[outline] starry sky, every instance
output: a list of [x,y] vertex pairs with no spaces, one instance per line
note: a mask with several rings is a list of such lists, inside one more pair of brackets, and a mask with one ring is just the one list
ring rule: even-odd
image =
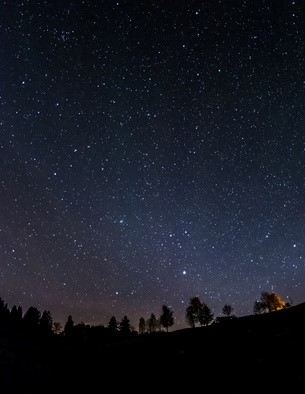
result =
[[172,308],[175,319],[174,329],[186,327],[185,313],[190,297],[197,296],[210,307],[215,316],[221,316],[224,304],[232,305],[234,315],[241,316],[253,313],[253,305],[263,291],[276,292],[284,299],[295,304],[305,301],[305,187],[305,6],[302,0],[210,0],[203,1],[145,0],[72,0],[68,1],[34,0],[0,1],[0,204],[0,295],[12,308],[13,304],[50,310],[54,321],[65,322],[70,313],[76,323],[107,324],[112,314],[120,321],[126,313],[137,330],[140,316],[160,315],[163,303]]

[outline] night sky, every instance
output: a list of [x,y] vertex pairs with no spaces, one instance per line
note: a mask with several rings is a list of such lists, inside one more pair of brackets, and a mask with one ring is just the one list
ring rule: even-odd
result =
[[259,299],[262,291],[275,292],[293,305],[305,301],[305,7],[302,0],[212,0],[200,1],[74,0],[68,1],[12,0],[0,2],[0,169],[0,296],[10,307],[21,304],[25,310],[31,305],[51,311],[53,320],[64,323],[70,313],[75,323],[107,324],[112,314],[120,321],[126,313],[137,330],[140,316],[160,315],[163,303],[172,308],[176,320],[172,329],[186,327],[185,313],[190,297],[197,296],[210,307],[215,316],[221,316],[223,304],[231,304],[237,316],[252,314],[254,302]]

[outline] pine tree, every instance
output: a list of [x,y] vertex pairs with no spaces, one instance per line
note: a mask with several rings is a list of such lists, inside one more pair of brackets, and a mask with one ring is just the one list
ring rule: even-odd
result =
[[144,334],[146,330],[146,323],[144,317],[140,317],[139,322],[139,334]]
[[174,322],[173,311],[172,311],[165,305],[163,305],[162,308],[162,313],[160,317],[160,322],[161,324],[166,330],[168,333],[168,328],[174,324]]
[[50,311],[44,310],[40,320],[40,329],[43,334],[51,334],[52,332],[52,317]]
[[122,319],[119,326],[120,328],[120,332],[125,335],[130,334],[131,332],[131,326],[129,318],[125,315]]
[[67,322],[65,323],[64,330],[64,334],[66,337],[70,337],[72,334],[74,326],[74,322],[71,315],[69,315],[68,318]]
[[40,319],[41,315],[39,311],[36,307],[31,306],[28,309],[25,313],[23,319],[24,325],[27,330],[35,330],[39,328]]
[[148,331],[150,332],[150,333],[158,331],[157,330],[158,324],[157,319],[154,313],[153,312],[147,322]]
[[113,333],[117,331],[118,329],[118,323],[116,318],[114,317],[116,316],[112,316],[109,321],[108,326],[109,330]]

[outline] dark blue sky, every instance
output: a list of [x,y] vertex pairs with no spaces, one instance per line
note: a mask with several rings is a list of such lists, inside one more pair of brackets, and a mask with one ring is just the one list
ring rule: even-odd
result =
[[174,310],[176,329],[185,326],[185,310],[191,296],[199,296],[218,317],[224,304],[231,304],[237,316],[253,314],[253,305],[263,291],[276,292],[284,299],[295,304],[305,301],[305,219],[304,179],[305,175],[305,9],[302,0],[146,1],[16,1],[1,1],[0,18],[0,74],[1,90],[0,113],[0,204],[0,296],[11,306],[20,303],[25,309],[31,305],[51,311],[54,320],[65,322],[70,313],[75,322],[107,324],[113,314],[119,321],[126,314],[137,329],[140,316],[160,315],[163,303]]

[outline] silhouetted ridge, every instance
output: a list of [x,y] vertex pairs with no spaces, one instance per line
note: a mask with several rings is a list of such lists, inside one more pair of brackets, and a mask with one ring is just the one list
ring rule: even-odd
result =
[[[282,388],[284,381],[291,388],[305,383],[305,371],[303,362],[305,351],[305,302],[282,310],[262,314],[239,317],[226,316],[216,320],[210,325],[167,332],[153,332],[140,335],[131,331],[127,316],[122,320],[123,332],[117,331],[117,324],[113,324],[108,327],[81,324],[75,325],[70,317],[65,334],[49,333],[50,315],[44,312],[43,326],[44,330],[36,329],[39,315],[36,310],[31,309],[28,315],[29,325],[19,325],[9,322],[0,327],[0,373],[3,392],[15,393],[54,392],[59,388],[70,392],[82,389],[89,393],[101,385],[105,387],[110,384],[115,384],[116,389],[123,389],[127,383],[134,389],[140,381],[148,382],[155,381],[166,390],[179,390],[190,381],[192,389],[206,389],[225,388],[229,381],[245,381],[247,389],[256,386],[268,374],[268,379],[264,381],[264,389]],[[204,376],[204,385],[199,378],[195,378]],[[30,326],[34,331],[28,331]]]

